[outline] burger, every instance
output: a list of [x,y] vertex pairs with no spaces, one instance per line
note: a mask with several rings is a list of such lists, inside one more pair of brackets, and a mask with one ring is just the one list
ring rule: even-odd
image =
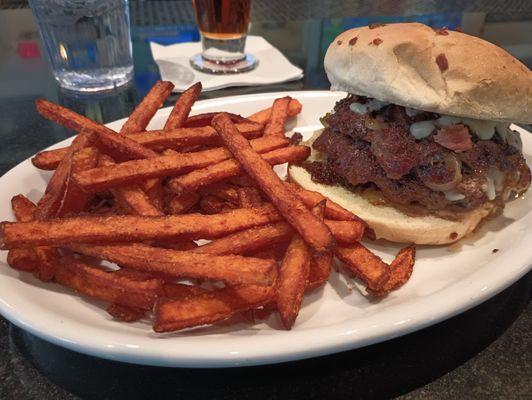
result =
[[502,49],[481,39],[460,32],[443,29],[436,30],[419,23],[378,24],[352,29],[340,34],[328,48],[324,62],[325,69],[333,90],[346,91],[349,95],[336,103],[333,110],[321,119],[324,127],[310,139],[313,154],[304,164],[289,166],[289,178],[307,189],[321,192],[367,221],[377,236],[391,241],[424,244],[443,244],[457,241],[475,229],[481,221],[500,212],[511,198],[524,193],[530,185],[531,174],[523,155],[519,133],[511,129],[510,123],[532,123],[532,73],[528,68]]

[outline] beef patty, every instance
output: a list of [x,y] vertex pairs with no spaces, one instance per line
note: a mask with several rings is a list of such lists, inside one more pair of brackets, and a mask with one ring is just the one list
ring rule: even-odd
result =
[[[326,184],[340,184],[353,189],[372,187],[378,188],[386,200],[396,205],[419,205],[431,212],[442,210],[466,211],[478,207],[488,201],[496,201],[503,204],[512,190],[520,194],[530,186],[531,174],[519,148],[501,135],[495,134],[488,140],[482,140],[464,124],[457,123],[435,128],[431,133],[418,140],[411,132],[410,126],[417,122],[437,120],[441,115],[428,112],[409,110],[397,105],[390,104],[373,111],[368,107],[367,112],[359,113],[360,105],[371,104],[372,99],[351,95],[335,104],[334,112],[322,118],[325,128],[319,137],[314,141],[313,148],[325,156],[324,160],[304,164],[314,181]],[[352,103],[357,103],[356,112],[351,109]]]

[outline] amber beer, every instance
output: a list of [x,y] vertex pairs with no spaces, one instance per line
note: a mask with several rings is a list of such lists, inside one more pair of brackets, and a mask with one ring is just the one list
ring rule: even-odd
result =
[[250,22],[251,0],[193,0],[199,31],[200,29],[203,52],[191,58],[191,65],[202,72],[217,73],[236,73],[252,70],[259,62],[253,55],[244,53],[246,37]]
[[251,0],[193,0],[199,29],[203,35],[211,39],[221,39],[223,40],[240,38],[247,33],[250,20],[250,16]]

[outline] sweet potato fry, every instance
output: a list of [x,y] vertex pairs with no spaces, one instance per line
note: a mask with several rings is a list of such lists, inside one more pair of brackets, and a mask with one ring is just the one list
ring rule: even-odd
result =
[[371,292],[380,292],[390,277],[390,269],[381,259],[361,244],[357,243],[346,247],[336,247],[335,254],[356,277],[363,281]]
[[307,245],[300,236],[296,234],[291,241],[284,258],[279,271],[279,276],[277,284],[277,295],[276,299],[277,305],[283,326],[287,329],[291,329],[299,312],[300,307],[303,294],[306,288],[309,275],[310,259],[310,251]]
[[99,148],[105,153],[109,155],[113,158],[120,161],[134,159],[154,158],[159,156],[159,154],[153,150],[146,147],[127,136],[121,135],[114,133],[110,133],[103,131],[98,131],[97,134],[98,141],[97,142]]
[[30,272],[36,272],[40,261],[38,256],[35,251],[31,248],[18,248],[16,249],[9,250],[7,257],[7,263],[14,269]]
[[37,208],[34,203],[27,198],[23,195],[20,194],[15,196],[11,199],[11,203],[13,212],[17,221],[22,222],[28,222],[34,219]]
[[116,159],[122,157],[128,159],[132,159],[156,157],[158,154],[152,150],[145,147],[140,144],[117,133],[109,128],[95,122],[88,118],[78,114],[73,111],[43,99],[38,99],[36,103],[38,111],[46,118],[78,132],[84,130],[96,134],[98,143],[98,147],[102,146],[104,152]]
[[283,97],[275,100],[273,104],[271,114],[269,119],[265,126],[264,131],[265,136],[271,136],[285,137],[285,126],[286,120],[288,116],[288,108],[291,98],[289,97]]
[[[149,272],[137,270],[131,268],[121,267],[120,269],[112,271],[112,273],[118,276],[129,278],[129,279],[143,281],[151,279],[160,279],[165,282],[174,279],[174,278],[161,274],[153,272]],[[90,257],[94,261],[97,257]],[[89,256],[85,257],[89,258]]]
[[112,130],[102,125],[69,109],[49,101],[42,99],[36,99],[36,107],[38,111],[42,116],[67,128],[79,132],[83,130],[98,132],[105,132],[111,134],[117,134]]
[[71,214],[80,212],[84,210],[92,195],[82,190],[72,179],[72,174],[96,167],[98,165],[99,157],[99,151],[94,147],[86,147],[75,152],[72,156],[70,171],[66,181],[64,193],[60,206],[55,215],[55,217],[62,217]]
[[[322,286],[328,279],[330,275],[333,257],[332,251],[325,252],[313,252],[311,256],[307,289],[313,289]],[[312,208],[312,212],[322,221],[324,217],[326,208],[326,200],[322,200]],[[339,241],[338,236],[334,237]]]
[[58,166],[63,157],[69,152],[69,147],[65,147],[57,149],[41,151],[34,156],[31,161],[33,165],[37,168],[44,170],[55,170]]
[[273,300],[276,289],[272,286],[242,285],[234,287],[227,287],[179,300],[171,300],[162,298],[157,301],[155,308],[155,322],[153,328],[155,332],[168,332],[197,326],[210,324],[224,320],[240,312],[256,308]]
[[206,195],[201,198],[199,204],[201,209],[204,213],[209,214],[215,214],[228,212],[238,207],[235,204],[231,203],[212,195]]
[[[196,128],[177,128],[170,130],[156,130],[129,134],[129,137],[144,146],[153,149],[159,149],[170,148],[176,150],[182,150],[188,147],[199,145],[218,146],[222,144],[218,134],[212,127],[200,127]],[[261,124],[251,123],[239,123],[236,128],[247,138],[252,139],[261,136],[262,128]]]
[[[53,279],[54,271],[53,263],[58,256],[57,249],[50,247],[35,247],[37,248],[15,249],[11,250],[8,254],[8,263],[14,268],[18,269],[31,270],[37,278],[43,281],[49,281]],[[13,197],[11,201],[13,211],[16,219],[21,222],[29,222],[34,220],[37,210],[36,205],[24,196],[19,194]],[[29,265],[33,263],[32,267]]]
[[157,81],[147,94],[131,114],[120,130],[120,134],[125,135],[135,132],[139,132],[144,130],[159,108],[163,105],[165,101],[171,93],[174,86],[171,82],[165,81]]
[[281,262],[283,259],[287,249],[290,242],[282,242],[278,243],[266,248],[256,251],[252,251],[244,254],[245,256],[254,257],[265,259],[273,259],[279,262]]
[[[155,130],[144,132],[137,132],[128,135],[128,138],[133,140],[146,147],[152,149],[170,148],[182,151],[184,149],[199,145],[207,145],[212,146],[221,145],[221,141],[216,131],[210,126],[196,128],[187,128],[175,129],[166,131],[162,130]],[[38,153],[33,157],[32,162],[37,168],[47,170],[52,170],[56,169],[60,161],[69,152],[69,147],[59,148],[59,149],[43,151]],[[237,123],[237,128],[246,138],[251,139],[259,137],[262,133],[263,126],[259,124],[250,122]],[[137,156],[128,158],[140,158]]]
[[[271,116],[272,109],[271,107],[260,111],[248,117],[249,120],[260,123],[264,125],[269,121]],[[296,99],[291,99],[289,103],[288,110],[288,117],[292,117],[300,113],[302,109],[302,104]]]
[[[206,186],[222,181],[225,179],[235,177],[245,172],[236,160],[231,159],[200,169],[188,173],[181,176],[170,179],[167,184],[169,189],[177,193],[183,193],[189,191],[194,191]],[[261,154],[262,157],[268,164],[273,165],[304,160],[310,153],[310,149],[305,146],[290,146]]]
[[79,293],[84,294],[97,299],[108,301],[125,306],[148,310],[152,309],[154,303],[161,289],[162,282],[157,279],[152,279],[144,281],[135,280],[124,277],[92,267],[77,260],[71,257],[60,257],[55,264],[55,278],[57,282],[64,286],[70,287]]
[[71,172],[73,154],[89,145],[93,139],[91,133],[83,131],[75,138],[69,149],[67,156],[63,158],[58,167],[52,176],[48,184],[43,197],[39,200],[35,214],[35,217],[41,219],[48,219],[56,216],[64,197],[66,188]]
[[186,251],[195,249],[199,246],[198,245],[197,243],[191,240],[185,240],[187,241],[174,242],[176,243],[170,242],[166,242],[162,241],[156,242],[152,245],[159,247],[181,251]]
[[228,116],[223,113],[213,119],[213,125],[220,135],[225,144],[245,171],[257,182],[263,192],[279,210],[286,219],[298,232],[306,242],[318,251],[327,251],[333,246],[333,238],[328,228],[311,213],[297,196],[289,189],[283,183],[268,163],[255,151],[251,147],[249,143],[236,129]]
[[43,245],[68,245],[72,243],[115,243],[132,241],[174,239],[185,237],[189,239],[211,239],[227,235],[240,230],[279,221],[282,216],[270,205],[266,205],[253,209],[238,209],[222,215],[210,215],[192,214],[158,217],[127,216],[122,215],[103,217],[79,217],[45,221],[19,222],[3,222],[0,226],[1,249],[8,249],[20,247],[31,247]]
[[122,322],[135,322],[143,318],[146,314],[146,310],[140,309],[141,308],[130,307],[122,305],[115,303],[111,303],[105,310],[115,319]]
[[[228,183],[238,186],[243,187],[249,187],[258,188],[258,186],[255,181],[254,181],[247,175],[240,175],[238,176],[232,177],[228,179],[227,180]],[[262,158],[266,157],[267,153],[262,156]]]
[[308,207],[312,207],[319,202],[325,200],[326,202],[325,213],[325,217],[332,220],[345,221],[353,221],[361,225],[356,229],[363,230],[365,238],[372,240],[375,240],[375,232],[369,227],[365,221],[336,203],[317,192],[310,191],[302,188],[295,183],[285,182],[285,184],[291,188],[301,199]]
[[[232,155],[226,148],[216,148],[194,153],[181,153],[176,155],[164,156],[160,156],[153,159],[132,160],[118,164],[114,166],[96,168],[91,170],[81,172],[74,175],[74,181],[85,190],[90,191],[100,191],[120,185],[138,182],[149,178],[170,176],[217,163],[232,157]],[[281,138],[259,138],[251,141],[252,145],[256,151],[263,152],[267,152],[287,145],[287,141]]]
[[416,251],[414,246],[412,245],[400,250],[390,265],[390,278],[385,283],[380,291],[368,291],[375,296],[382,297],[386,296],[390,291],[398,289],[398,288],[408,281],[413,271],[413,267],[415,262],[415,255]]
[[338,243],[343,245],[347,245],[352,244],[358,242],[363,238],[365,230],[365,226],[357,221],[339,221],[326,219],[324,222],[330,230]]
[[180,195],[174,195],[168,203],[167,208],[167,212],[174,215],[183,214],[187,212],[198,203],[200,199],[200,195],[195,192],[187,192]]
[[307,190],[294,183],[286,182],[285,184],[295,192],[308,207],[313,207],[321,201],[325,200],[326,204],[324,213],[324,217],[335,220],[348,221],[356,220],[363,221],[352,213],[336,203],[317,192]]
[[294,235],[294,231],[289,224],[282,222],[281,222],[260,227],[252,228],[235,233],[213,241],[192,250],[193,252],[198,253],[221,255],[232,254],[242,254],[266,248],[267,247],[290,239]]
[[238,187],[238,194],[240,205],[240,207],[245,208],[253,208],[261,205],[263,202],[258,189],[251,187]]
[[197,286],[190,285],[178,283],[166,283],[163,284],[161,297],[164,297],[170,299],[183,299],[200,294],[210,292],[207,289]]
[[158,210],[162,210],[164,205],[164,194],[163,183],[162,179],[149,179],[144,182],[142,186],[144,191],[146,195],[150,201]]
[[202,86],[201,82],[197,82],[184,91],[179,97],[176,102],[165,124],[164,129],[166,130],[178,128],[183,126],[187,119],[191,109],[193,105],[199,96],[202,90]]
[[307,289],[314,289],[319,287],[326,283],[329,278],[331,271],[333,256],[332,252],[324,252],[320,253],[314,252],[311,258],[308,282]]
[[128,244],[124,245],[74,245],[70,247],[75,251],[87,255],[107,260],[128,268],[137,269],[142,271],[160,273],[177,278],[196,278],[223,281],[230,284],[252,284],[271,285],[276,277],[276,266],[274,261],[235,255],[216,256],[208,254],[193,253],[186,251],[179,251],[140,244]]
[[[210,112],[208,113],[204,113],[195,115],[188,118],[184,125],[186,127],[203,127],[211,125],[212,119],[218,112]],[[231,119],[235,124],[244,123],[255,122],[236,114],[228,113]],[[265,123],[260,123],[262,131]],[[258,121],[254,123],[259,123]]]
[[[126,210],[131,214],[145,216],[162,216],[163,214],[158,208],[153,205],[148,197],[140,187],[133,185],[126,185],[114,189],[110,189],[117,202]],[[99,166],[111,166],[116,164],[112,158],[106,155],[100,155]]]
[[234,185],[229,184],[222,182],[206,186],[199,189],[199,193],[204,196],[205,195],[212,195],[224,200],[228,201],[234,204],[239,204],[239,197],[237,189],[239,189]]

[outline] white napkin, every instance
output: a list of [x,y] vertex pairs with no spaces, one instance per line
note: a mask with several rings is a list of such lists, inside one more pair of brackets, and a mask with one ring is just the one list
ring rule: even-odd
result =
[[245,51],[253,55],[259,60],[259,64],[254,70],[239,74],[216,75],[203,73],[192,68],[189,61],[192,56],[202,51],[201,42],[190,42],[164,46],[150,41],[151,50],[154,59],[158,66],[163,80],[171,81],[175,86],[174,91],[182,92],[195,82],[202,81],[203,91],[209,91],[231,86],[246,86],[271,84],[300,79],[303,75],[303,71],[289,62],[283,54],[263,38],[259,36],[247,36]]

